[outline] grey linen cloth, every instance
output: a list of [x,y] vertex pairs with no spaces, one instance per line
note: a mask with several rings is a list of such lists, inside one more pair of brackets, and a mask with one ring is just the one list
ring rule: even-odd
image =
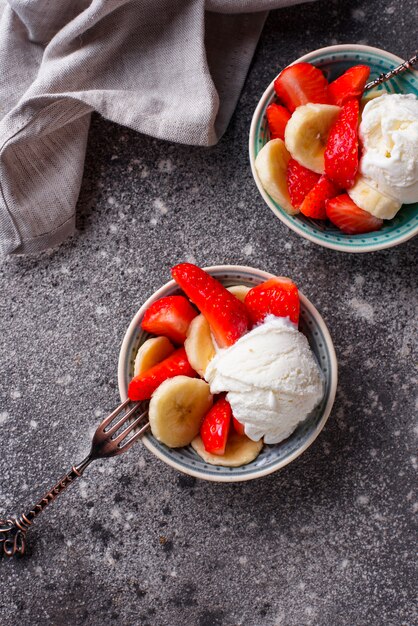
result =
[[297,3],[303,0],[182,0],[0,0],[0,250],[1,254],[38,252],[56,245],[75,231],[75,209],[81,183],[91,111],[95,110],[108,119],[143,133],[174,142],[206,146],[214,145],[225,130],[236,104],[268,10]]

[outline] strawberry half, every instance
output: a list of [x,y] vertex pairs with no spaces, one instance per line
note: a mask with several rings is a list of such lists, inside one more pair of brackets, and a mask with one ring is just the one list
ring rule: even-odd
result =
[[232,411],[229,403],[224,397],[217,401],[206,415],[200,429],[200,435],[206,451],[216,455],[224,455],[232,416]]
[[270,314],[280,317],[289,317],[293,323],[298,324],[300,308],[300,303],[297,286],[291,280],[285,277],[274,277],[251,289],[247,294],[244,301],[250,316],[251,321],[254,325],[263,322],[266,316]]
[[270,139],[274,139],[278,138],[284,140],[284,134],[287,123],[291,116],[288,110],[284,107],[276,103],[271,103],[266,110],[266,115],[268,123],[270,134]]
[[336,105],[341,106],[348,100],[354,98],[361,98],[366,84],[370,74],[370,67],[363,65],[358,65],[350,68],[338,78],[329,84],[328,91],[331,103]]
[[244,304],[225,288],[220,282],[198,267],[189,263],[182,263],[172,268],[172,276],[190,299],[198,308],[207,320],[218,345],[222,348],[230,346],[248,330],[249,326],[248,315]]
[[322,175],[319,179],[317,183],[306,196],[301,205],[300,208],[301,213],[306,216],[315,219],[321,219],[325,220],[327,216],[325,206],[326,200],[334,197],[339,193],[340,189],[331,181],[330,181],[326,175]]
[[168,296],[158,300],[149,307],[145,313],[141,325],[142,329],[150,333],[157,335],[162,335],[167,337],[176,343],[180,344],[184,343],[190,323],[197,315],[196,311],[184,296]]
[[342,194],[326,202],[326,212],[327,216],[331,222],[345,233],[350,235],[359,234],[376,231],[380,229],[383,224],[383,220],[375,217],[355,204],[347,194]]
[[274,88],[277,95],[291,113],[299,106],[309,103],[316,103],[329,104],[328,83],[323,73],[316,67],[308,63],[297,63],[284,69],[274,81]]
[[170,356],[146,371],[133,378],[130,382],[128,389],[128,397],[134,401],[141,401],[150,398],[153,393],[161,383],[170,378],[180,375],[192,377],[196,376],[196,373],[188,362],[187,356],[184,347],[175,351]]
[[295,159],[290,159],[288,163],[287,174],[287,185],[291,202],[294,208],[298,209],[308,194],[318,181],[320,177],[320,175],[299,164]]
[[356,99],[351,99],[344,104],[336,121],[331,128],[328,138],[324,154],[325,172],[329,178],[341,188],[348,189],[353,186],[359,163],[358,152],[359,101]]

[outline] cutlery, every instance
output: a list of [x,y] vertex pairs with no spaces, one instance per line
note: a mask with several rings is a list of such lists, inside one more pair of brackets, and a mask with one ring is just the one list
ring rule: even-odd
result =
[[[149,422],[141,423],[148,416],[148,410],[144,411],[137,418],[135,415],[140,407],[140,403],[127,399],[100,423],[93,436],[91,450],[87,456],[81,463],[72,466],[71,470],[66,474],[28,511],[15,518],[5,519],[0,519],[0,552],[6,556],[23,555],[26,547],[26,533],[36,517],[72,483],[83,474],[85,470],[94,460],[116,456],[126,452],[142,435],[149,427]],[[123,414],[117,421],[113,423],[120,414]],[[138,428],[129,438],[126,437]]]

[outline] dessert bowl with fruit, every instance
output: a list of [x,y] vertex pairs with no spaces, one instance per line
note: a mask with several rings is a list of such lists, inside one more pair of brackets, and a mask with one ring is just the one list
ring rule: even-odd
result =
[[249,148],[252,173],[262,197],[278,218],[298,234],[325,247],[348,252],[367,252],[392,247],[409,239],[418,233],[418,74],[411,69],[364,93],[365,84],[400,64],[402,60],[389,52],[362,45],[337,45],[311,52],[281,71],[264,93],[254,113],[250,131]]
[[274,276],[258,269],[241,266],[216,266],[202,269],[187,262],[171,268],[173,279],[153,294],[136,313],[126,333],[119,357],[118,380],[121,398],[142,402],[149,415],[150,430],[142,437],[145,446],[167,464],[187,474],[212,481],[231,482],[254,479],[273,472],[294,460],[313,442],[323,428],[333,405],[337,382],[337,362],[332,341],[321,315],[290,279]]

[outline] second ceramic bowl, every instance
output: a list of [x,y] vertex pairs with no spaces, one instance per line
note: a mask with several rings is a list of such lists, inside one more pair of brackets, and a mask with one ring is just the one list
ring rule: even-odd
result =
[[[325,247],[347,252],[356,253],[375,251],[397,245],[409,239],[418,233],[418,203],[403,206],[394,219],[385,222],[382,230],[360,235],[347,235],[328,222],[310,219],[300,214],[293,216],[288,215],[282,207],[269,196],[260,183],[254,164],[257,154],[270,138],[265,112],[268,105],[276,99],[273,81],[266,89],[253,115],[250,131],[249,144],[250,161],[253,175],[258,188],[264,200],[276,216],[290,228],[306,239]],[[334,80],[350,67],[357,64],[365,64],[371,68],[370,80],[402,63],[402,59],[386,51],[363,45],[348,44],[327,47],[312,52],[298,59],[294,62],[309,62],[321,69],[329,81]],[[383,93],[410,93],[418,95],[418,72],[409,70],[376,88]]]
[[[176,449],[169,448],[155,439],[150,432],[145,434],[142,440],[145,446],[160,459],[172,467],[184,473],[195,477],[218,482],[234,482],[255,479],[273,472],[291,462],[312,444],[324,426],[333,405],[337,386],[337,361],[331,337],[320,314],[307,298],[300,294],[301,304],[300,329],[306,336],[324,374],[325,390],[323,400],[287,440],[275,445],[265,445],[257,458],[250,464],[234,468],[208,465],[190,446]],[[151,304],[162,297],[182,292],[172,279],[152,295],[141,307],[133,318],[127,331],[120,351],[118,371],[118,382],[120,394],[123,401],[127,398],[128,384],[133,375],[135,356],[139,346],[150,336],[141,329],[141,322],[144,314]],[[243,284],[251,287],[273,277],[268,273],[254,268],[242,266],[214,266],[205,269],[227,287],[239,284]]]

